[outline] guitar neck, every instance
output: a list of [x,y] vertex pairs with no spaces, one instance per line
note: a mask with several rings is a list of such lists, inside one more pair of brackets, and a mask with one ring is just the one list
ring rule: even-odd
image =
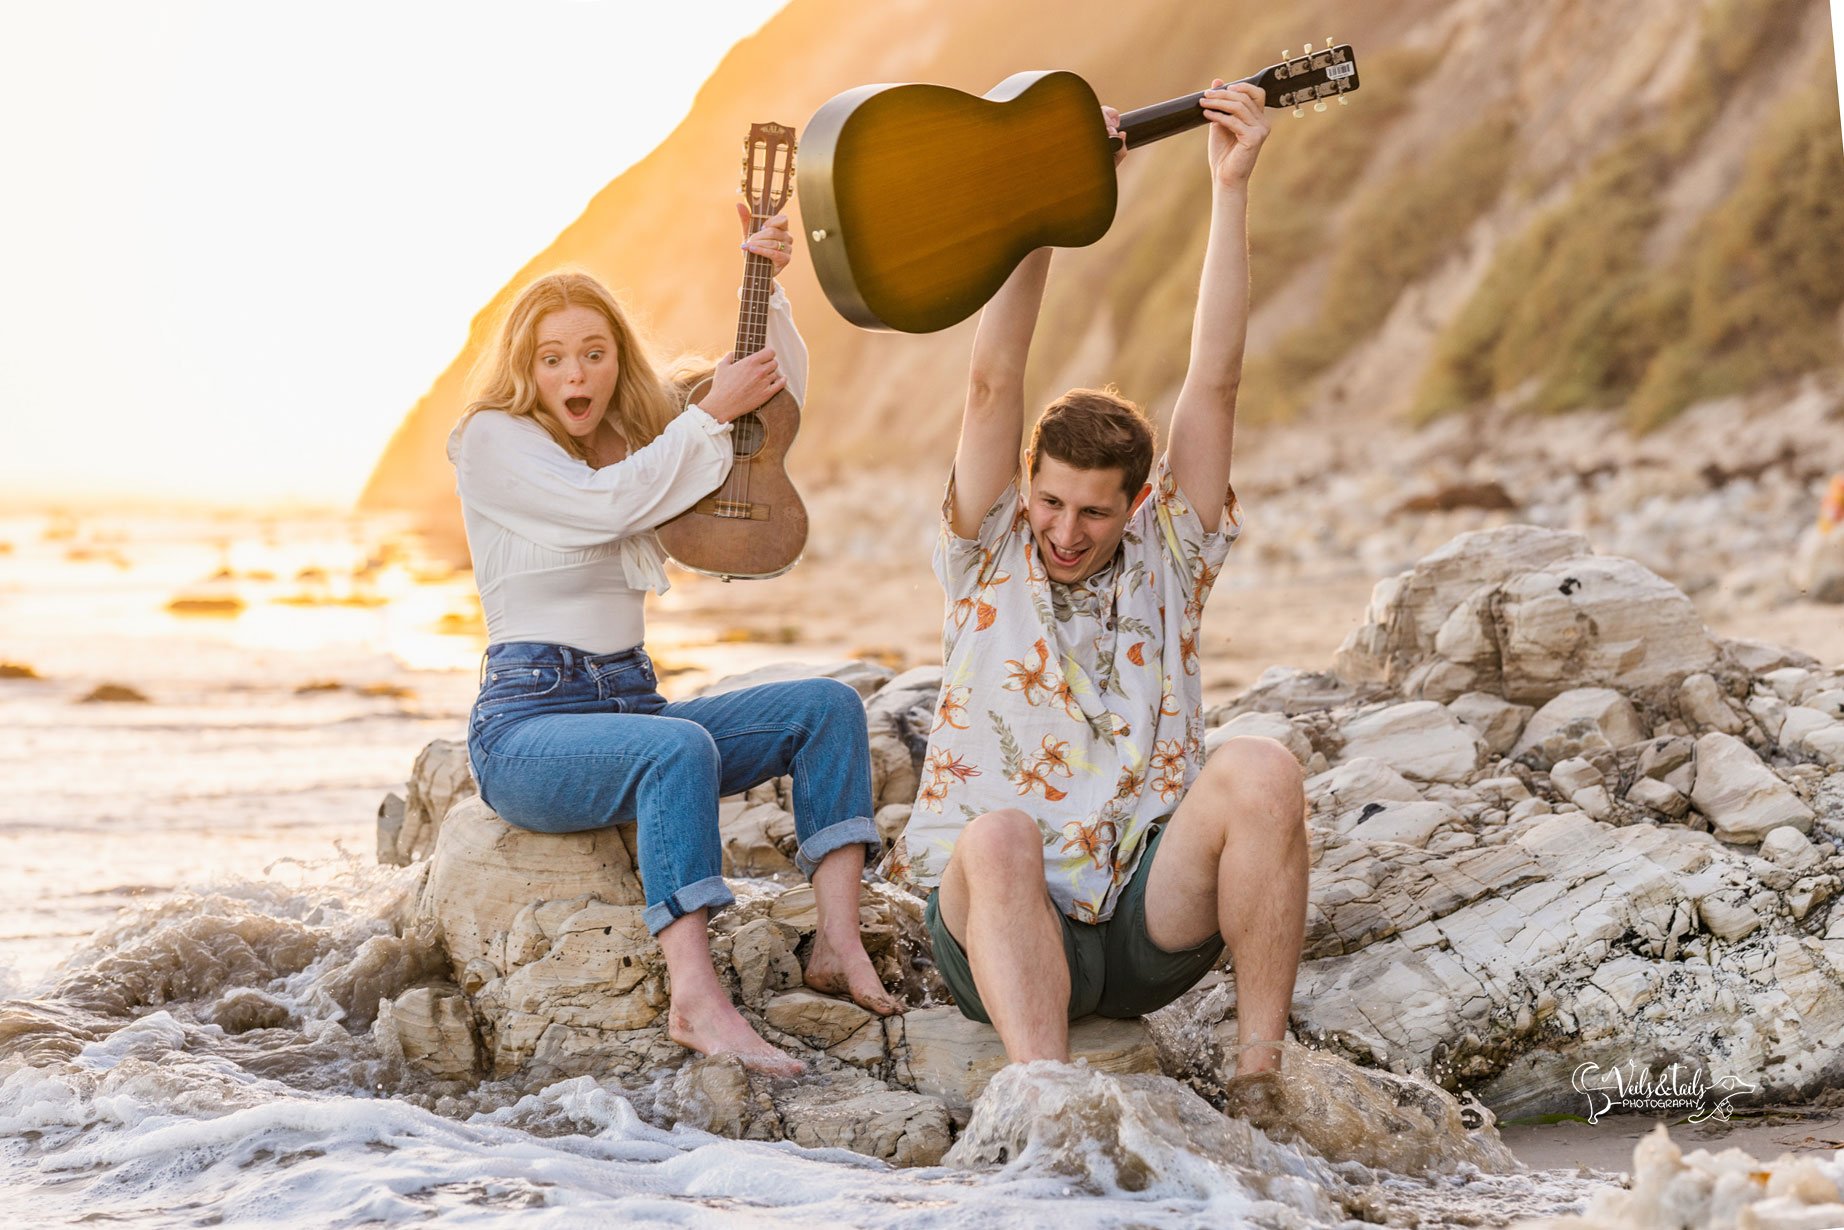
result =
[[[740,358],[756,353],[766,347],[766,328],[773,288],[774,269],[771,261],[765,257],[752,252],[746,254],[738,325],[733,352]],[[752,217],[751,230],[759,229],[766,217]]]
[[[1309,45],[1306,54],[1285,60],[1232,84],[1253,84],[1262,90],[1265,108],[1298,108],[1310,103],[1322,111],[1324,99],[1349,93],[1359,88],[1354,52],[1349,44],[1326,47],[1315,54]],[[1202,91],[1123,113],[1119,124],[1126,148],[1132,149],[1208,123],[1200,103]]]
[[[1200,104],[1205,92],[1201,91],[1122,113],[1119,126],[1127,149],[1134,149],[1182,132],[1205,125],[1208,121]],[[1260,85],[1258,74],[1233,84],[1248,83]],[[1274,105],[1271,99],[1264,97],[1265,105]]]

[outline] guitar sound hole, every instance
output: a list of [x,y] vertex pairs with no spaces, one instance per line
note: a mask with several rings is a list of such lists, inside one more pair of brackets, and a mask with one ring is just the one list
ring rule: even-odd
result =
[[749,412],[733,420],[732,444],[734,457],[738,459],[751,458],[762,449],[765,438],[765,427],[759,415],[754,412]]

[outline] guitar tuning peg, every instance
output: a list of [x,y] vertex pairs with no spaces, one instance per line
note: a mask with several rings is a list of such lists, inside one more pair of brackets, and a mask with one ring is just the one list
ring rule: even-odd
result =
[[1333,39],[1328,35],[1323,45],[1326,50],[1330,50],[1335,44]]
[[1282,49],[1281,58],[1283,61],[1291,59],[1291,54],[1290,49]]
[[1322,100],[1314,103],[1314,112],[1324,113],[1327,109],[1327,104]]
[[1292,112],[1293,118],[1299,118],[1304,116],[1304,109],[1300,106],[1296,106]]
[[1347,97],[1341,93],[1338,97],[1339,106],[1348,106],[1349,104]]
[[1310,55],[1313,51],[1313,43],[1308,42],[1304,44],[1304,53]]

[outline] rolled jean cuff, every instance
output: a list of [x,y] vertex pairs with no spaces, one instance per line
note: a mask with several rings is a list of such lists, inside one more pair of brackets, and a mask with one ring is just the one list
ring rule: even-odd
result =
[[814,833],[799,845],[794,859],[800,871],[809,878],[822,860],[836,850],[854,844],[862,844],[867,847],[866,864],[870,865],[882,854],[882,842],[873,820],[867,817],[858,817],[837,822]]
[[643,917],[650,933],[655,935],[682,916],[702,908],[710,908],[712,913],[734,902],[734,896],[721,876],[711,876],[694,882],[678,890],[663,901],[647,906]]

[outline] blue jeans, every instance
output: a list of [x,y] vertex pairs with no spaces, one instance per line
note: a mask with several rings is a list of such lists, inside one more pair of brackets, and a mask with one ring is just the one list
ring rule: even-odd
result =
[[799,867],[808,876],[829,853],[857,842],[867,847],[867,863],[882,851],[872,817],[868,742],[863,704],[854,689],[833,679],[807,679],[669,703],[659,694],[652,662],[641,648],[595,656],[565,645],[512,641],[488,647],[482,685],[469,720],[468,754],[484,801],[507,822],[532,831],[566,833],[636,822],[639,869],[646,894],[645,922],[653,933],[700,907],[716,910],[735,900],[722,879],[718,799],[791,772]]

